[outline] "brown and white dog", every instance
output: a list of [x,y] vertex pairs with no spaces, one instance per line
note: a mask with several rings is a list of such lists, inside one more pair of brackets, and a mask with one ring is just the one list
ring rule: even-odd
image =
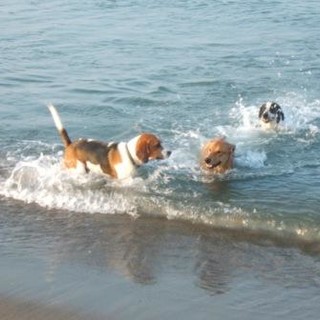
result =
[[64,165],[68,168],[73,168],[83,172],[88,172],[90,171],[107,175],[113,178],[120,179],[124,179],[133,176],[137,168],[150,160],[157,160],[164,159],[170,156],[171,152],[164,150],[158,137],[150,133],[143,133],[127,142],[121,142],[117,143],[113,142],[109,143],[86,139],[80,139],[72,142],[66,130],[63,125],[59,115],[55,107],[51,103],[48,106],[57,129],[63,142],[65,148],[64,157]]
[[233,168],[234,153],[235,149],[235,145],[231,144],[227,142],[222,138],[217,138],[207,142],[201,149],[200,162],[201,169],[208,173],[217,174],[221,174]]

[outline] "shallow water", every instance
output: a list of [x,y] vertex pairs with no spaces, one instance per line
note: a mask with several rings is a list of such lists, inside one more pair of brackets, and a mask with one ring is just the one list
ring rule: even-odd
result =
[[[69,217],[87,215],[89,219],[110,219],[110,215],[127,215],[135,219],[158,218],[211,230],[224,230],[226,235],[240,232],[250,243],[253,237],[264,243],[317,253],[320,241],[319,184],[320,118],[319,51],[320,35],[318,23],[320,8],[316,1],[241,1],[164,1],[157,3],[142,1],[69,1],[55,0],[48,3],[35,0],[0,5],[1,46],[0,81],[1,98],[0,105],[0,198],[3,216],[10,223],[2,224],[1,231],[13,241],[8,253],[19,256],[14,246],[21,241],[10,221],[22,214],[24,205],[33,206],[40,216],[48,212],[63,212],[62,223],[69,223]],[[82,176],[61,169],[62,146],[46,105],[50,102],[56,105],[71,138],[87,137],[108,141],[128,140],[143,131],[152,131],[161,137],[166,147],[174,151],[168,160],[146,164],[131,181],[117,182],[91,174]],[[200,173],[198,163],[199,150],[205,141],[216,136],[223,136],[236,145],[235,168],[225,175],[211,178]],[[285,114],[285,121],[278,132],[261,130],[257,117],[260,105],[269,100],[278,101]],[[40,248],[28,247],[23,250],[32,255]],[[27,239],[37,239],[31,230]],[[230,241],[236,246],[238,240],[231,237]]]

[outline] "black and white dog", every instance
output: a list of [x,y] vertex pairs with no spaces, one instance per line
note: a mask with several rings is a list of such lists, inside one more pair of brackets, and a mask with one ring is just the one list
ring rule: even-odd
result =
[[284,114],[279,104],[278,104],[274,102],[268,102],[263,104],[260,108],[259,113],[259,119],[262,127],[266,129],[276,129],[281,121],[284,121]]

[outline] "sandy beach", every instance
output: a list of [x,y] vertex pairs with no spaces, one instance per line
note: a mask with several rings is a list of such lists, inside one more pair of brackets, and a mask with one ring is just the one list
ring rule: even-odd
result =
[[134,219],[127,216],[91,215],[43,209],[35,205],[26,205],[14,201],[7,211],[0,210],[1,258],[0,270],[1,276],[1,319],[9,320],[34,319],[224,319],[268,319],[281,317],[285,319],[315,319],[318,312],[320,274],[319,263],[315,247],[308,244],[282,243],[273,238],[225,231],[181,222],[150,218]]
[[44,320],[42,319],[50,320],[74,320],[99,319],[99,318],[92,315],[79,314],[75,312],[68,311],[60,307],[56,308],[51,306],[47,306],[31,302],[22,301],[18,299],[5,297],[0,296],[0,319],[7,320],[27,320],[31,319],[36,320]]

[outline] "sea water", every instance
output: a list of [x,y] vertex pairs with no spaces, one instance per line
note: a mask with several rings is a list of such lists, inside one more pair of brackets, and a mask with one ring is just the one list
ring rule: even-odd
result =
[[[12,199],[50,209],[59,209],[68,212],[107,215],[124,214],[139,217],[152,216],[201,224],[223,229],[267,233],[282,239],[297,239],[320,242],[320,214],[319,209],[320,187],[320,133],[320,55],[319,4],[315,1],[233,1],[229,0],[209,1],[198,0],[182,1],[71,1],[56,0],[48,2],[33,0],[23,2],[14,0],[0,6],[1,43],[0,82],[1,97],[0,158],[0,194],[3,205]],[[107,141],[126,141],[144,131],[152,132],[160,136],[166,148],[173,151],[168,160],[149,163],[138,170],[136,176],[126,181],[116,181],[90,173],[84,176],[62,169],[63,147],[46,106],[50,102],[56,106],[71,139],[83,137]],[[235,168],[223,176],[208,177],[199,170],[199,152],[204,142],[219,135],[236,145]],[[280,103],[286,118],[277,131],[265,131],[259,126],[258,115],[260,104],[270,100]]]

